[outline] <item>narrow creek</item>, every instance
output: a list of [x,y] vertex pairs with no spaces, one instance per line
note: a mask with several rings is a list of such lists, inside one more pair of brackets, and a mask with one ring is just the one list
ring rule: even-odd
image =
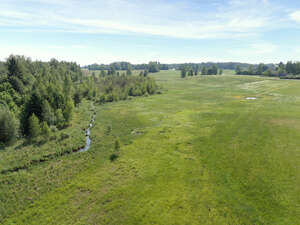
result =
[[86,140],[86,144],[85,145],[82,149],[78,150],[78,152],[85,152],[89,150],[91,143],[90,135],[91,131],[89,130],[93,127],[95,120],[96,116],[96,112],[95,111],[91,119],[89,126],[85,131]]
[[57,153],[46,155],[43,157],[39,159],[35,159],[31,160],[28,164],[19,166],[4,170],[0,171],[0,174],[6,174],[12,172],[17,172],[17,171],[26,169],[30,166],[37,165],[41,163],[46,162],[52,159],[65,155],[75,152],[85,152],[89,150],[91,145],[91,141],[90,137],[91,129],[94,125],[95,120],[96,116],[96,112],[94,112],[90,121],[89,126],[85,131],[86,141],[86,143],[84,147],[78,150],[79,149],[74,149],[71,151],[66,151],[62,153]]

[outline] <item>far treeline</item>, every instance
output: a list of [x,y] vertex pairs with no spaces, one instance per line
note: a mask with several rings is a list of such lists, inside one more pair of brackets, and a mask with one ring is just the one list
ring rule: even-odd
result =
[[128,62],[115,62],[108,65],[102,64],[94,64],[82,67],[85,69],[92,70],[111,71],[117,71],[137,70],[143,70],[147,71],[151,73],[155,73],[160,71],[161,70],[168,70],[169,68],[170,67],[166,64],[161,64],[158,62],[150,62],[147,64],[135,64],[135,65]]
[[[292,62],[290,61],[285,64],[281,62],[278,64],[265,64],[261,63],[257,65],[250,65],[247,67],[241,67],[240,65],[236,65],[235,72],[238,75],[257,75],[270,76],[279,77],[283,79],[300,79],[300,62]],[[179,68],[181,72],[181,77],[183,78],[187,76],[195,76],[199,74],[204,75],[222,75],[223,69],[218,68],[217,64],[213,64],[208,67],[204,66],[200,66],[197,64],[184,64]]]
[[204,66],[200,67],[199,65],[195,64],[184,64],[179,68],[181,72],[181,77],[184,78],[187,76],[207,75],[222,75],[223,73],[223,69],[217,69],[219,68],[215,65],[212,65],[208,67]]
[[84,98],[100,103],[124,100],[134,96],[152,95],[157,92],[157,86],[154,80],[147,76],[147,71],[141,72],[140,76],[133,76],[130,71],[122,74],[112,71],[102,73],[102,76],[85,76],[77,63],[60,61],[53,59],[49,62],[33,61],[29,58],[11,55],[5,62],[0,62],[0,147],[7,145],[17,138],[25,138],[29,141],[34,141],[38,138],[43,138],[46,142],[57,129],[63,129],[70,125],[74,109],[81,101]]
[[128,62],[115,62],[108,65],[102,64],[94,64],[83,67],[83,68],[91,70],[112,71],[118,71],[122,70],[126,71],[131,70],[143,70],[152,73],[158,72],[161,70],[167,70],[171,69],[176,70],[181,70],[181,77],[189,76],[198,75],[213,75],[222,74],[224,70],[235,70],[237,75],[255,75],[276,76],[287,79],[290,78],[295,79],[300,73],[300,62],[292,62],[290,61],[285,64],[281,62],[278,64],[252,64],[235,62],[215,63],[211,62],[203,63],[193,63],[171,64],[162,64],[158,62],[150,62],[147,64],[132,64]]
[[[94,64],[82,67],[85,69],[92,70],[123,70],[125,71],[129,69],[134,70],[146,70],[150,72],[151,73],[159,72],[161,70],[168,70],[170,69],[181,70],[182,67],[190,67],[194,69],[197,67],[200,68],[204,67],[208,68],[213,66],[213,65],[219,68],[225,70],[223,69],[234,70],[238,65],[242,68],[246,68],[250,66],[252,64],[234,62],[218,63],[209,62],[205,63],[192,63],[170,64],[162,64],[159,62],[150,62],[147,64],[132,64],[128,62],[113,62],[115,63],[107,64]],[[274,66],[272,67],[276,66],[272,64],[268,64],[268,66]]]
[[271,76],[280,77],[286,79],[300,79],[300,62],[294,62],[290,61],[285,64],[281,62],[278,64],[274,66],[267,65],[262,63],[258,65],[254,66],[255,65],[250,65],[246,68],[243,68],[239,66],[236,67],[235,71],[237,75],[260,75]]

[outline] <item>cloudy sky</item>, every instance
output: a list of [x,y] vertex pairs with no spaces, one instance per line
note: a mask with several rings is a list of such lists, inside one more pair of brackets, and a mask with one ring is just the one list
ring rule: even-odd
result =
[[83,65],[94,63],[108,63],[114,61],[129,61],[133,63],[141,63],[153,60],[158,60],[163,63],[218,61],[263,62],[275,62],[300,59],[300,0],[294,0],[134,0],[91,0],[87,1],[77,0],[1,0],[0,9],[0,59],[3,60],[11,54],[19,54],[27,56],[33,59],[48,60],[53,57],[62,60],[75,61]]

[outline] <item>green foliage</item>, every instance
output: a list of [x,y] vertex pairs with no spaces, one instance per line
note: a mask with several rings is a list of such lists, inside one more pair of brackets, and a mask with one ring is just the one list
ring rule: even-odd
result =
[[41,133],[46,140],[47,140],[49,139],[51,135],[51,131],[47,123],[47,122],[44,121],[42,124],[41,129]]
[[4,143],[5,144],[10,144],[16,137],[17,130],[16,127],[16,122],[14,117],[13,114],[6,109],[2,108],[4,109],[0,109],[0,142]]
[[186,71],[184,67],[181,71],[181,78],[185,78],[186,76]]
[[28,125],[28,136],[32,139],[36,138],[40,133],[40,129],[39,120],[37,116],[33,113],[29,118]]
[[285,64],[281,62],[279,64],[275,65],[271,64],[266,65],[262,63],[261,63],[257,65],[249,65],[247,69],[243,69],[243,70],[239,67],[236,68],[236,74],[239,75],[256,75],[273,76],[277,76],[283,78],[293,78],[293,77],[297,79],[297,76],[300,75],[300,62],[292,62],[290,61]]
[[239,75],[241,74],[241,67],[238,65],[235,70],[236,74]]
[[207,75],[208,73],[208,71],[206,67],[204,65],[201,70],[201,75]]
[[206,76],[207,75],[217,75],[218,73],[218,67],[215,65],[211,66],[210,68],[208,68]]
[[112,162],[116,160],[119,156],[119,154],[117,153],[112,153],[109,158],[110,158],[110,162],[111,160]]
[[61,129],[62,128],[64,127],[65,123],[66,122],[64,117],[63,114],[62,110],[59,108],[58,110],[57,108],[55,115],[56,113],[56,123],[57,127]]
[[156,73],[160,71],[160,63],[158,62],[149,62],[148,69],[149,72],[152,73]]
[[66,102],[64,108],[63,114],[65,121],[67,125],[69,124],[72,118],[73,114],[74,106],[73,101],[70,97]]
[[119,139],[116,139],[115,141],[114,148],[115,152],[118,152],[120,149],[120,143]]
[[[187,76],[185,75],[192,76],[197,76],[199,72],[199,67],[196,63],[196,65],[192,64],[185,64],[180,67],[181,74],[181,78],[185,78]],[[203,66],[201,69],[201,75],[217,75],[218,73],[218,67],[214,64],[209,67]],[[222,74],[222,70],[219,71],[220,76]]]
[[105,95],[103,93],[101,96],[100,94],[99,102],[100,104],[104,104],[106,101]]
[[105,135],[106,133],[106,135],[110,135],[111,131],[112,131],[112,127],[110,125],[106,127]]
[[126,72],[126,75],[132,75],[132,71],[131,68],[128,68]]
[[66,133],[62,132],[60,135],[60,139],[61,141],[66,139],[70,137],[70,135]]
[[77,105],[81,100],[79,91],[79,96],[74,94],[75,90],[80,90],[82,85],[80,81],[84,79],[82,72],[80,67],[74,63],[60,62],[54,59],[47,63],[37,61],[33,62],[29,59],[22,56],[17,56],[11,55],[4,64],[0,63],[0,70],[1,74],[0,79],[0,104],[14,112],[17,118],[20,122],[20,131],[25,136],[29,136],[29,119],[33,113],[41,123],[45,121],[49,125],[57,125],[56,122],[61,123],[57,126],[62,126],[61,122],[57,122],[55,112],[59,109],[61,109],[65,120],[64,125],[68,125],[72,117],[73,105],[73,99],[75,99]]
[[144,77],[147,77],[149,72],[147,69],[143,71],[145,72],[143,73]]
[[101,79],[98,83],[94,84],[90,84],[89,87],[90,89],[92,87],[96,89],[99,96],[98,101],[100,104],[104,104],[106,102],[112,102],[122,100],[126,100],[129,96],[133,96],[154,95],[158,88],[153,78],[142,76],[131,76],[123,75],[121,76],[107,76]]
[[48,101],[46,100],[44,100],[42,106],[42,120],[46,122],[50,125],[54,125],[56,122],[56,118],[52,108],[51,107]]

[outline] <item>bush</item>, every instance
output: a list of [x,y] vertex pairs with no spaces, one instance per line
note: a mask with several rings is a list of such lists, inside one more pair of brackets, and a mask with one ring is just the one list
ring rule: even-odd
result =
[[115,141],[114,151],[115,150],[117,153],[120,149],[120,142],[117,138]]
[[11,113],[7,110],[1,110],[0,115],[0,142],[4,143],[5,144],[9,144],[15,139],[16,135],[16,126],[15,119],[12,113]]
[[116,160],[119,156],[117,153],[114,153],[110,155],[110,161],[112,161],[112,162]]

